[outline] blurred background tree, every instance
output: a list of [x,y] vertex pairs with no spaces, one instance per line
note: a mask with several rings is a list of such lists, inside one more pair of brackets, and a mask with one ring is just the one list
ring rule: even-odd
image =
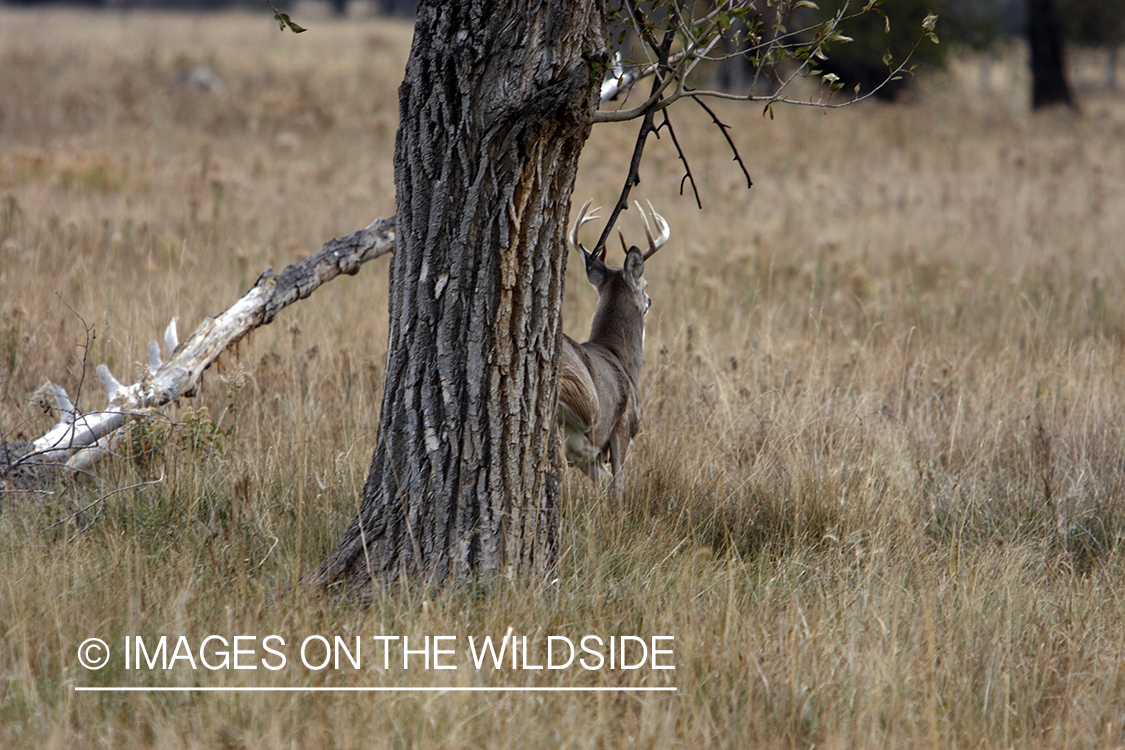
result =
[[1038,109],[1058,104],[1074,109],[1076,106],[1067,77],[1063,48],[1063,28],[1062,18],[1053,0],[1028,0],[1027,34],[1030,54],[1029,59],[1032,77],[1032,109]]
[[1116,91],[1118,87],[1117,74],[1120,47],[1125,40],[1125,2],[1104,0],[1057,0],[1066,38],[1080,46],[1104,49],[1107,54],[1104,84],[1109,91]]

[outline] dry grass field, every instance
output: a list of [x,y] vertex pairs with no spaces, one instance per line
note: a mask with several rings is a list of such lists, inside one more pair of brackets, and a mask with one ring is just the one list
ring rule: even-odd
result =
[[[988,71],[968,62],[924,82],[910,103],[830,111],[720,106],[756,182],[747,191],[720,135],[690,103],[674,115],[705,204],[677,195],[682,171],[668,138],[650,145],[638,191],[671,221],[673,240],[648,266],[651,308],[643,382],[644,428],[628,459],[626,507],[606,503],[577,471],[566,472],[559,578],[430,592],[407,584],[365,610],[288,587],[326,555],[354,514],[374,441],[386,344],[385,259],[291,307],[205,377],[202,393],[132,431],[124,459],[45,494],[6,497],[0,510],[0,747],[306,748],[429,747],[1123,748],[1125,733],[1125,100],[1078,80],[1084,115],[1029,114],[1022,56],[1015,50]],[[308,34],[281,34],[268,15],[167,15],[0,8],[0,426],[6,439],[38,435],[54,421],[28,399],[46,378],[66,386],[86,410],[103,405],[94,364],[131,378],[171,316],[185,333],[238,298],[268,265],[278,269],[394,210],[392,151],[410,24],[303,17]],[[390,668],[371,656],[372,636],[502,635],[674,636],[674,670],[475,670],[461,651],[454,671]],[[291,659],[284,670],[125,668],[124,638],[285,637]],[[589,140],[574,199],[611,203],[624,176],[635,125],[600,125]],[[77,692],[76,687],[677,687],[677,692]],[[314,634],[365,639],[363,667],[313,670],[295,662],[295,644]],[[566,330],[583,336],[595,296],[571,262],[565,305]],[[116,651],[105,670],[86,671],[75,657],[80,643],[96,635]],[[218,92],[176,82],[199,64],[222,78]]]

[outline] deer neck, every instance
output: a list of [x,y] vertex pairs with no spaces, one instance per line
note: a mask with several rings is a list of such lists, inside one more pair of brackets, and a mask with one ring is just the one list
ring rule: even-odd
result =
[[619,359],[634,382],[638,382],[643,358],[644,326],[644,314],[630,306],[619,306],[599,305],[592,322],[589,343],[596,344],[610,350]]

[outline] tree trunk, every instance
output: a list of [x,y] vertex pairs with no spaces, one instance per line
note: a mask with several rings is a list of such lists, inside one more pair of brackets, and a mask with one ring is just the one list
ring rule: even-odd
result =
[[1032,109],[1059,104],[1074,108],[1075,104],[1066,78],[1063,57],[1063,28],[1053,0],[1028,0],[1028,33],[1030,48],[1030,64],[1032,75]]
[[565,233],[579,154],[590,131],[604,62],[603,3],[598,0],[548,0],[544,2],[428,0],[419,4],[412,50],[400,91],[400,124],[396,144],[397,236],[391,268],[389,344],[379,434],[357,518],[317,572],[319,584],[381,582],[409,574],[437,584],[453,579],[549,573],[557,556],[559,472],[555,420],[561,296],[566,257]]

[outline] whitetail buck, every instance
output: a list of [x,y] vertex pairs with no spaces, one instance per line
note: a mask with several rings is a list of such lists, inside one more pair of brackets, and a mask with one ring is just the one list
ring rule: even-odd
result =
[[[637,386],[641,369],[644,338],[644,319],[650,303],[643,274],[644,264],[669,238],[670,230],[666,221],[648,206],[660,235],[654,239],[645,211],[637,204],[645,223],[649,249],[644,253],[635,246],[625,249],[625,260],[622,269],[605,265],[605,250],[589,252],[578,242],[578,231],[582,225],[599,217],[588,212],[591,201],[587,201],[569,234],[570,244],[582,254],[588,281],[597,289],[599,297],[587,343],[579,344],[564,334],[561,346],[557,418],[566,459],[580,468],[593,480],[607,483],[612,477],[614,493],[619,500],[623,499],[624,489],[621,467],[630,442],[639,430],[641,413]],[[608,459],[612,475],[603,465]]]

